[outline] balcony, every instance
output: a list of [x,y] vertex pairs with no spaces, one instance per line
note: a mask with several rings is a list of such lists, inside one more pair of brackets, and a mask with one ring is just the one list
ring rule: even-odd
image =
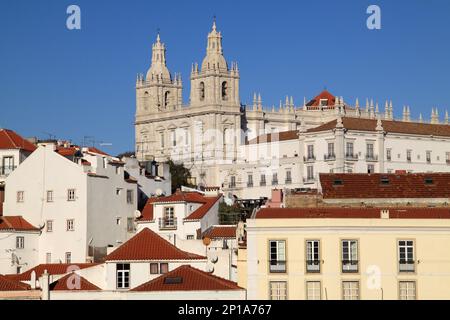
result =
[[285,181],[285,184],[291,184],[292,183],[292,179],[288,179],[288,177]]
[[260,186],[266,186],[266,181],[260,181]]
[[345,155],[345,159],[351,161],[357,161],[358,159],[358,154],[350,153],[346,153]]
[[229,183],[228,186],[229,189],[235,189],[236,187],[236,183]]
[[316,159],[314,155],[309,155],[305,157],[305,155],[303,158],[304,162],[314,162]]
[[10,173],[16,169],[16,166],[3,166],[1,167],[0,168],[0,177],[7,177]]
[[449,165],[450,165],[450,159],[446,159],[446,164]]
[[365,159],[370,162],[371,161],[378,161],[378,156],[373,154],[366,154]]
[[305,178],[304,176],[303,181],[303,183],[306,184],[312,184],[316,182],[316,179],[313,177],[307,177]]
[[336,160],[336,157],[334,153],[332,154],[324,154],[324,161],[332,161]]
[[171,219],[165,218],[159,218],[159,230],[176,230],[177,228],[177,219],[175,218]]
[[309,273],[319,273],[320,271],[320,260],[307,260],[306,263],[306,271]]
[[413,260],[400,260],[399,263],[399,272],[415,272],[415,261]]
[[286,271],[286,261],[276,260],[270,260],[269,263],[269,269],[271,273],[285,273]]
[[247,182],[247,187],[253,187],[253,185],[254,187],[253,182]]
[[272,180],[272,186],[278,185],[278,180]]
[[342,263],[342,272],[345,273],[357,273],[358,271],[358,261],[356,260],[343,260]]

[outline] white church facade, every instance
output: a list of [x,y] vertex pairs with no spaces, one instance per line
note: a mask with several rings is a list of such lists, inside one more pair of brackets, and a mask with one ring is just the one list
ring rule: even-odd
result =
[[409,107],[404,106],[402,119],[394,119],[392,101],[386,101],[383,112],[378,104],[367,99],[363,107],[357,99],[353,107],[345,102],[343,97],[335,96],[325,90],[308,102],[305,98],[302,105],[295,105],[292,97],[288,97],[276,108],[263,106],[261,95],[254,95],[253,104],[249,106],[241,104],[239,88],[240,74],[236,61],[228,65],[223,55],[222,36],[214,24],[208,36],[206,54],[200,66],[195,62],[191,69],[190,102],[184,106],[182,99],[183,84],[180,75],[171,76],[166,63],[166,49],[159,36],[152,48],[151,66],[146,75],[138,75],[136,85],[135,151],[137,159],[163,161],[172,160],[181,162],[189,169],[197,186],[218,186],[228,196],[234,195],[240,198],[256,198],[269,195],[272,188],[290,188],[317,187],[317,177],[319,172],[393,172],[397,170],[432,172],[448,172],[450,168],[450,130],[447,111],[443,123],[439,119],[438,110],[433,109],[430,123],[425,123],[421,115],[418,121],[412,121]]

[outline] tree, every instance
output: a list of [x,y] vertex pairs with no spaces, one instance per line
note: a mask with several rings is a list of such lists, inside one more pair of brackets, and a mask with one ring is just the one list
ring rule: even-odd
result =
[[117,155],[117,159],[118,157],[119,159],[123,157],[131,157],[135,156],[135,152],[133,151],[126,151],[128,152],[124,152]]
[[170,171],[171,177],[171,185],[172,193],[173,193],[179,188],[182,186],[192,187],[194,188],[197,186],[192,185],[189,183],[189,179],[191,176],[190,170],[187,168],[181,163],[176,163],[171,160],[170,160],[166,163],[168,163]]

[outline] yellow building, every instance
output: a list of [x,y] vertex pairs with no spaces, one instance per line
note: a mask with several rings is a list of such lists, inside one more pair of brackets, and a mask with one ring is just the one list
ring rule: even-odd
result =
[[330,300],[351,299],[387,300],[406,299],[450,299],[450,209],[444,208],[265,208],[258,211],[253,218],[247,220],[246,233],[246,244],[239,249],[238,266],[238,285],[247,288],[247,299],[326,299]]

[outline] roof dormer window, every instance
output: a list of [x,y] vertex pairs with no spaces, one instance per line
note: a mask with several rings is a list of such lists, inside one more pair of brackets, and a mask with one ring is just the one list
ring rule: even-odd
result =
[[320,99],[320,106],[323,107],[328,105],[328,99]]

